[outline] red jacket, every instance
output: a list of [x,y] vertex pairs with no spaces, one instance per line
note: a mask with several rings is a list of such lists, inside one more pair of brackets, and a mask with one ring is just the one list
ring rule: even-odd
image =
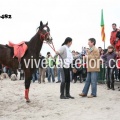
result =
[[111,45],[115,46],[116,35],[117,33],[117,28],[116,31],[112,31],[111,33],[110,42]]
[[120,57],[117,57],[117,68],[120,69]]

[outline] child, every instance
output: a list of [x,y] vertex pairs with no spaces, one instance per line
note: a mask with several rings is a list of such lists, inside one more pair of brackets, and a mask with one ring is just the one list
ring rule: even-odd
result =
[[102,56],[102,60],[103,58],[106,62],[106,73],[107,85],[108,91],[110,89],[115,90],[114,87],[114,73],[115,67],[116,61],[115,63],[116,57],[116,53],[114,51],[114,47],[112,46],[108,46],[108,50],[106,54]]

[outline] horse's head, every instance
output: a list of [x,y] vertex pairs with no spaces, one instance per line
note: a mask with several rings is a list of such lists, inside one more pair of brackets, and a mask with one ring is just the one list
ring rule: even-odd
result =
[[50,28],[48,26],[48,22],[45,24],[43,24],[42,20],[40,23],[40,27],[39,25],[38,29],[39,27],[38,34],[40,34],[40,38],[41,40],[45,40],[47,42],[51,43],[52,42],[52,38],[50,34]]

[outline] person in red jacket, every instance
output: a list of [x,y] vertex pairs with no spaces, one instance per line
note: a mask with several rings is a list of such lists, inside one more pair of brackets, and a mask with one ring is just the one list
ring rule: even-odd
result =
[[111,32],[110,43],[111,45],[115,47],[116,41],[116,35],[118,31],[117,30],[117,26],[114,22],[112,25],[113,31]]
[[120,26],[119,29],[117,31],[116,38],[116,42],[115,47],[117,52],[120,52]]

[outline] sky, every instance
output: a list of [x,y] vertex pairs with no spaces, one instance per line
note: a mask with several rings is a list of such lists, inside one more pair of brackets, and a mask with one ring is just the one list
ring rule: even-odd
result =
[[[66,37],[71,37],[73,40],[72,47],[71,45],[71,50],[79,51],[80,52],[82,47],[88,47],[88,39],[91,38],[95,38],[97,42],[96,46],[99,47],[99,46],[103,48],[104,44],[101,39],[101,29],[100,25],[101,15],[101,9],[103,9],[104,13],[105,32],[106,36],[106,48],[110,43],[110,34],[112,30],[111,24],[116,23],[118,28],[120,25],[120,0],[0,0],[0,16],[4,14],[12,15],[12,19],[1,19],[0,17],[0,44],[7,44],[9,40],[15,43],[18,43],[22,41],[28,41],[34,36],[36,32],[36,29],[39,25],[41,20],[45,24],[48,20],[48,27],[49,25],[51,32],[50,30],[51,35],[53,38],[53,42],[56,50],[58,50],[64,41]],[[44,56],[49,51],[53,54],[54,54],[53,50],[46,44],[44,44],[42,48],[41,52]]]

